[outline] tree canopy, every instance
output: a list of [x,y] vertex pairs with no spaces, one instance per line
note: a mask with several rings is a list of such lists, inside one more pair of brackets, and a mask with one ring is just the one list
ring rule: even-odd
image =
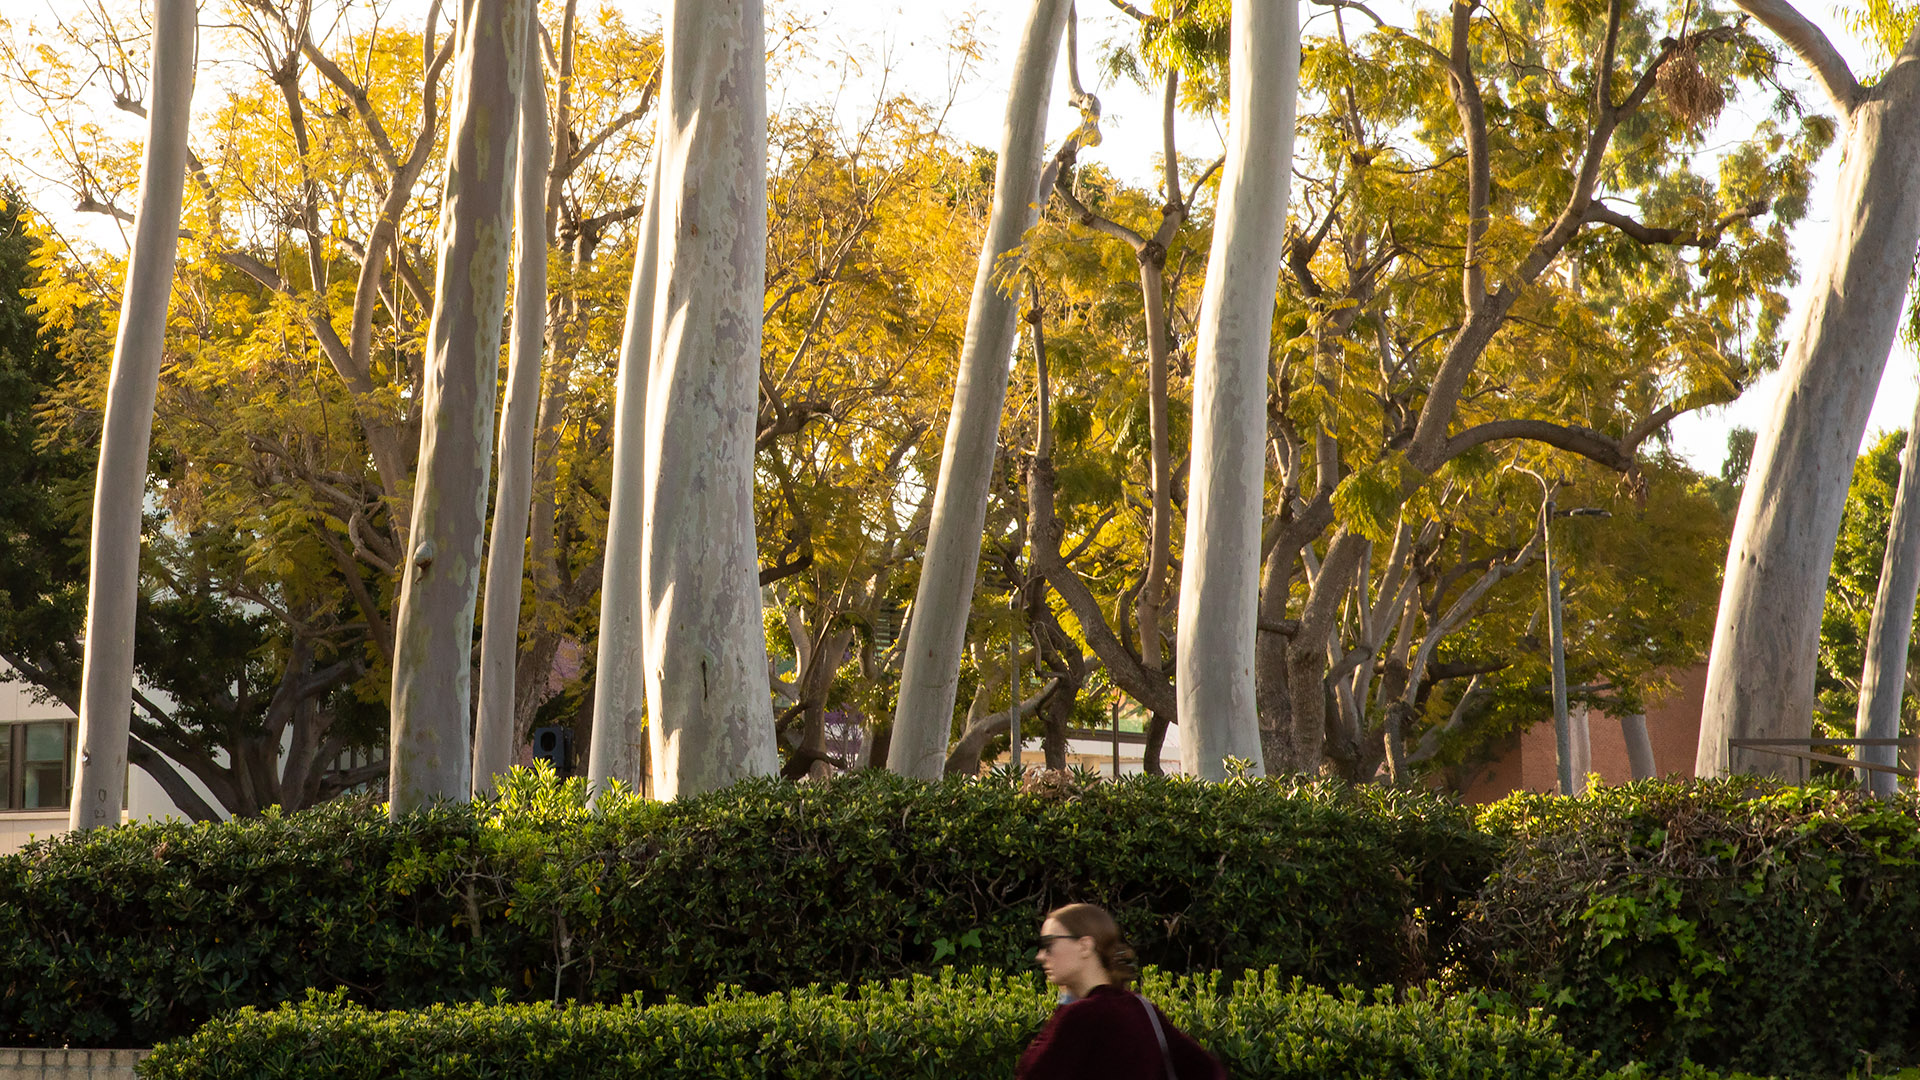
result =
[[[1389,22],[1356,3],[1305,7],[1294,181],[1272,336],[1257,672],[1268,766],[1406,782],[1469,761],[1546,712],[1545,529],[1565,570],[1570,682],[1578,698],[1630,712],[1705,653],[1734,483],[1697,475],[1662,444],[1673,417],[1732,399],[1778,362],[1794,259],[1788,229],[1806,213],[1811,170],[1836,133],[1784,83],[1778,49],[1729,12],[1693,4],[1500,2]],[[417,472],[452,37],[438,11],[321,14],[313,4],[227,0],[210,27],[147,491],[135,760],[158,776],[191,772],[230,814],[307,804],[377,776],[362,752],[385,745],[398,586]],[[1122,697],[1164,729],[1179,720],[1173,692],[1178,596],[1189,494],[1196,337],[1219,181],[1218,162],[1183,157],[1182,139],[1227,115],[1227,3],[1160,0],[1084,57],[1165,95],[1160,180],[1139,185],[1099,141],[1098,103],[1080,91],[1081,130],[1052,133],[1039,221],[993,281],[1024,313],[989,489],[946,768],[964,773],[1006,745],[1008,719],[1041,729],[1057,766],[1067,733]],[[768,116],[767,252],[752,474],[773,725],[787,776],[884,763],[973,278],[999,161],[944,129],[945,103],[883,92],[874,101],[791,101]],[[538,723],[571,725],[584,764],[612,470],[613,398],[638,221],[648,193],[662,45],[659,29],[571,1],[542,11],[554,152],[545,172],[549,289],[514,707],[518,743]],[[0,658],[44,692],[68,701],[76,684],[88,484],[124,261],[60,217],[15,211],[0,256],[0,470],[1,540]],[[11,165],[50,177],[87,215],[125,222],[140,150],[86,110],[144,108],[139,15],[102,8],[52,27],[6,26],[3,73],[17,99],[42,102],[48,139]],[[832,58],[803,28],[788,27],[769,76]],[[1750,127],[1715,126],[1727,100],[1773,101]],[[1548,521],[1548,502],[1608,509],[1606,522]],[[980,50],[963,25],[947,47],[965,74]],[[1007,682],[1008,650],[1030,679]]]

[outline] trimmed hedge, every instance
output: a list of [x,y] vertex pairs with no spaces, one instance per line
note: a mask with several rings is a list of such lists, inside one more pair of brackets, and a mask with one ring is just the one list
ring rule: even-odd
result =
[[[524,1078],[691,1080],[877,1080],[1011,1077],[1019,1055],[1054,1005],[1037,980],[951,974],[861,986],[849,997],[845,987],[760,996],[729,990],[700,1005],[554,1007],[549,1005],[444,1005],[419,1012],[371,1012],[334,995],[264,1013],[246,1009],[207,1025],[191,1037],[161,1046],[140,1068],[150,1080],[318,1080],[340,1076],[378,1076],[392,1080]],[[1150,974],[1143,987],[1175,1022],[1217,1053],[1238,1080],[1415,1080],[1586,1080],[1599,1072],[1592,1058],[1565,1045],[1538,1014],[1513,1017],[1483,1014],[1463,1002],[1414,995],[1403,1004],[1353,991],[1339,997],[1289,982],[1270,969],[1219,993],[1217,977],[1171,981]]]
[[1741,780],[1607,788],[1581,800],[1518,796],[1475,817],[1442,799],[1316,783],[1169,779],[911,782],[875,773],[799,785],[767,780],[665,806],[616,797],[589,813],[577,787],[522,773],[494,804],[440,808],[391,824],[372,806],[341,806],[217,826],[140,826],[51,841],[0,863],[0,1045],[145,1045],[186,1034],[222,1010],[298,1001],[314,986],[379,1011],[469,1001],[698,1001],[723,984],[758,993],[820,983],[884,980],[956,966],[1026,971],[1036,920],[1049,906],[1085,898],[1112,908],[1149,962],[1172,971],[1268,970],[1323,986],[1413,987],[1432,977],[1489,1005],[1545,1007],[1570,1045],[1663,1071],[1703,1067],[1795,1076],[1830,1076],[1920,1063],[1920,804]]
[[1455,983],[1489,988],[1551,1009],[1568,1041],[1599,1051],[1610,1064],[1637,1058],[1657,1068],[1696,1066],[1795,1076],[1835,1076],[1914,1063],[1920,1046],[1920,806],[1909,796],[1882,802],[1837,789],[1794,787],[1749,779],[1645,784],[1599,790],[1588,798],[1515,797],[1490,809],[1482,823],[1507,839],[1508,856],[1473,905],[1458,943]]
[[522,772],[496,803],[435,809],[392,823],[368,804],[215,825],[142,825],[53,840],[0,863],[0,1045],[148,1045],[189,1032],[220,1010],[301,1000],[309,987],[340,989],[376,1010],[475,1000],[698,1000],[723,983],[757,991],[932,972],[944,963],[1025,970],[1039,915],[1056,904],[1085,899],[1112,909],[1147,961],[1176,971],[1268,969],[1323,985],[1409,985],[1436,973],[1459,907],[1493,865],[1498,846],[1463,810],[1437,798],[1317,783],[1130,778],[1118,784],[1052,779],[1020,788],[1008,777],[926,784],[870,772],[819,783],[754,782],[669,805],[613,797],[592,813],[580,806],[581,788]]

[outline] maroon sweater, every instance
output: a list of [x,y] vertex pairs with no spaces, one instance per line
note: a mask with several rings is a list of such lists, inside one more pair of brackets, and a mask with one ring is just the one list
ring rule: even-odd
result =
[[[1151,1023],[1139,997],[1109,985],[1095,986],[1086,997],[1058,1007],[1022,1056],[1017,1071],[1017,1080],[1168,1080],[1165,1062]],[[1225,1067],[1187,1035],[1172,1026],[1161,1013],[1160,1020],[1178,1080],[1226,1080]]]

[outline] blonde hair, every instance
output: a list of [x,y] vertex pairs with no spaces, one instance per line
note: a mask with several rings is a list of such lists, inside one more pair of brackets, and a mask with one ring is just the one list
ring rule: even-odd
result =
[[1137,976],[1137,958],[1131,946],[1122,938],[1116,922],[1106,910],[1093,904],[1075,903],[1057,908],[1047,914],[1045,919],[1057,922],[1074,938],[1089,937],[1093,940],[1096,954],[1106,971],[1110,981],[1119,989],[1126,989]]

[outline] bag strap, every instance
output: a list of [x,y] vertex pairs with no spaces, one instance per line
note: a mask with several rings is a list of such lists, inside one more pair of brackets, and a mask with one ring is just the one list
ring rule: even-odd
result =
[[1168,1080],[1178,1080],[1174,1067],[1168,1042],[1156,1010],[1144,995],[1135,994],[1136,999],[1140,1002],[1146,1012],[1161,1050]]

